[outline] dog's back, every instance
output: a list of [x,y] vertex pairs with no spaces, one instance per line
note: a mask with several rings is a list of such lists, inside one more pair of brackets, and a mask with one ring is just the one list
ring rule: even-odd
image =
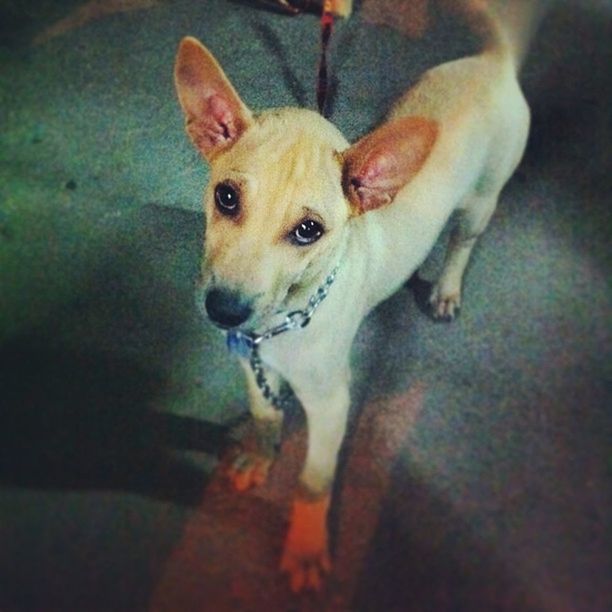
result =
[[[530,111],[519,84],[518,74],[526,53],[526,47],[543,8],[539,3],[526,1],[485,3],[472,0],[455,6],[481,42],[481,49],[477,54],[444,63],[426,72],[415,85],[400,98],[391,111],[386,126],[396,126],[394,137],[386,139],[387,155],[401,165],[410,154],[402,153],[394,143],[403,139],[401,122],[411,117],[423,117],[437,125],[436,139],[426,161],[417,174],[397,192],[392,206],[382,208],[363,223],[370,226],[371,242],[378,240],[382,244],[370,246],[371,260],[379,257],[378,263],[370,263],[373,278],[381,280],[373,283],[374,300],[387,296],[422,262],[453,212],[459,209],[463,214],[451,240],[445,268],[432,294],[433,316],[451,319],[459,308],[462,278],[474,241],[484,230],[494,211],[500,192],[519,164],[526,146],[530,122]],[[388,240],[396,246],[392,254],[383,246]],[[386,147],[379,137],[378,142],[369,149]]]

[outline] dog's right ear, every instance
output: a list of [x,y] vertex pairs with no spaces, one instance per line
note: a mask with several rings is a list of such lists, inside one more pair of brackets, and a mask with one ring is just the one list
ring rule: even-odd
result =
[[392,202],[399,191],[418,174],[428,157],[438,137],[438,123],[423,117],[409,116],[387,122],[342,153],[344,163],[343,174],[343,187],[354,214],[359,215],[371,210],[379,208]]
[[216,60],[208,50],[194,37],[186,37],[181,40],[177,54],[174,73],[175,84],[179,100],[185,115],[187,132],[196,147],[209,162],[218,154],[230,148],[249,126],[252,120],[252,116],[249,110],[243,103]]

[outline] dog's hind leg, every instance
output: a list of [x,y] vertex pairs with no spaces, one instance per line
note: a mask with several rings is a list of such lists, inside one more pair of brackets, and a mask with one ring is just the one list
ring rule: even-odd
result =
[[[241,445],[239,452],[229,465],[227,474],[236,490],[244,491],[250,488],[264,483],[280,446],[283,418],[282,411],[275,409],[262,395],[249,364],[241,361],[247,380],[250,409],[252,416],[252,431],[248,433]],[[273,391],[277,393],[280,386],[280,377],[273,372],[266,371],[266,377]]]
[[454,319],[461,306],[462,283],[465,270],[477,239],[486,228],[496,207],[500,189],[486,194],[475,192],[465,199],[459,211],[460,215],[456,226],[452,230],[443,268],[440,277],[433,287],[430,298],[431,314],[436,320],[450,321]]

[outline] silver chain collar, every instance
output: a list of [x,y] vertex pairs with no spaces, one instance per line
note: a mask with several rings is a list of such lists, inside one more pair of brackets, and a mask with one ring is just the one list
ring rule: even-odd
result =
[[260,334],[254,332],[237,329],[226,332],[226,341],[229,351],[248,359],[258,387],[261,391],[264,398],[270,402],[276,409],[281,410],[287,409],[291,402],[292,393],[277,394],[271,388],[265,375],[263,363],[259,353],[259,346],[263,342],[287,331],[304,328],[309,324],[315,312],[328,295],[329,290],[335,279],[339,266],[336,266],[317,290],[309,299],[306,308],[288,313],[282,323],[267,330]]

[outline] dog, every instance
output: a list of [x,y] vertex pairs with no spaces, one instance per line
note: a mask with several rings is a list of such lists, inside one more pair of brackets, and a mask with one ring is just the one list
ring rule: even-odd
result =
[[283,108],[254,113],[246,106],[211,53],[194,37],[181,40],[175,63],[175,85],[191,141],[211,167],[204,200],[206,221],[200,304],[214,324],[225,330],[241,350],[258,448],[241,453],[228,472],[238,491],[264,482],[279,446],[282,421],[281,381],[286,381],[303,407],[307,421],[308,449],[292,506],[281,564],[293,590],[319,589],[331,566],[328,544],[327,518],[338,453],[345,431],[350,399],[350,348],[362,320],[375,306],[399,289],[425,259],[453,212],[459,211],[459,220],[452,232],[443,269],[430,294],[433,317],[452,320],[461,305],[462,278],[476,240],[489,223],[501,191],[523,157],[529,130],[530,112],[516,77],[525,48],[521,35],[529,18],[529,2],[516,1],[510,9],[509,28],[489,2],[466,3],[466,16],[484,40],[481,52],[432,68],[398,100],[383,124],[351,145],[331,122],[309,109]]

